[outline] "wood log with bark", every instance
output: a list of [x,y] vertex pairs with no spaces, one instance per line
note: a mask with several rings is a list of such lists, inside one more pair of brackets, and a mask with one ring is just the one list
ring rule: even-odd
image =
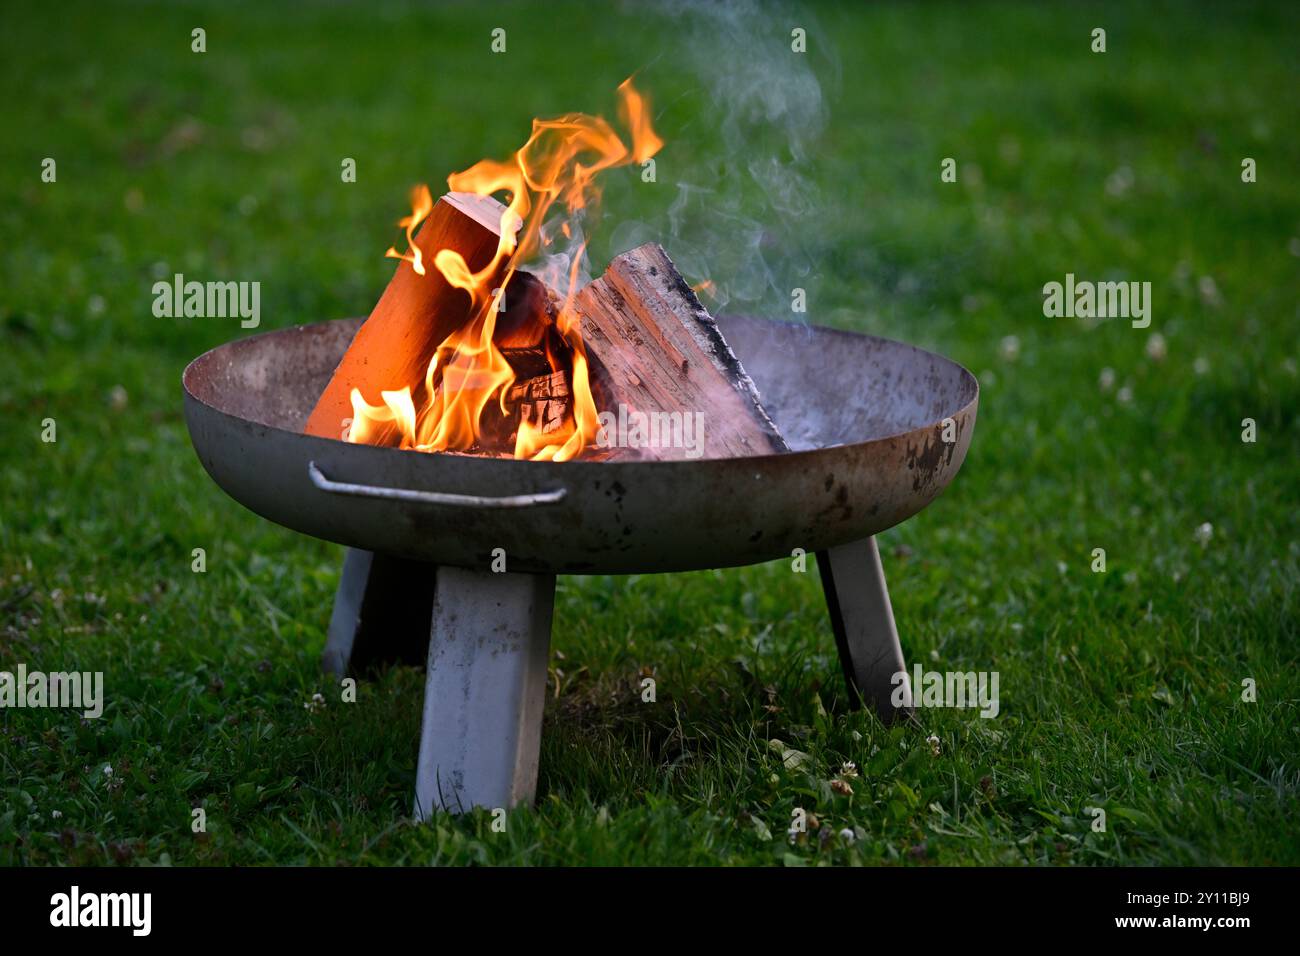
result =
[[695,450],[663,444],[637,449],[642,456],[668,460],[696,457],[741,457],[788,451],[788,447],[762,405],[756,388],[714,321],[658,243],[649,243],[614,258],[604,275],[588,284],[574,299],[580,317],[582,337],[592,371],[593,391],[599,411],[619,414],[617,406],[624,405],[628,414],[650,415],[703,413],[703,448]]

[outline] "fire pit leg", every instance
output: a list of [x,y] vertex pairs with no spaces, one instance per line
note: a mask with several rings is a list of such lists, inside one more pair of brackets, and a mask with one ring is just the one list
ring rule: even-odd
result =
[[[912,715],[912,695],[875,537],[868,538],[817,553],[817,561],[841,663],[854,705],[869,704],[885,724]],[[899,672],[903,675],[901,687],[901,706],[894,706],[895,692],[900,689],[893,679]]]
[[329,627],[322,663],[324,670],[340,678],[367,674],[393,663],[422,666],[426,658],[435,565],[351,548],[346,553]]
[[486,572],[439,566],[434,595],[422,729],[417,770],[415,817],[425,819],[438,809],[461,813],[475,806],[497,809],[532,801],[536,785],[555,583],[555,576]]

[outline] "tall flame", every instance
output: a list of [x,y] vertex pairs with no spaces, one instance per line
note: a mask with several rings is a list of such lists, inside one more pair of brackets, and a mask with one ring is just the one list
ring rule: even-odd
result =
[[[417,411],[411,395],[419,383],[397,382],[379,394],[383,405],[370,405],[356,388],[352,391],[353,421],[348,441],[379,443],[396,428],[402,448],[425,451],[468,450],[481,445],[484,418],[507,412],[506,394],[517,376],[495,341],[498,311],[493,287],[508,288],[519,266],[551,247],[561,235],[571,246],[567,254],[546,256],[535,273],[545,286],[563,294],[555,309],[554,332],[565,349],[546,349],[552,371],[567,371],[570,387],[570,412],[561,426],[544,432],[540,422],[523,419],[519,423],[514,450],[515,458],[562,461],[574,458],[596,439],[598,425],[587,358],[573,301],[578,289],[586,247],[581,227],[600,203],[596,177],[606,169],[649,160],[664,144],[652,128],[648,100],[633,87],[630,78],[619,85],[619,114],[631,137],[630,149],[604,118],[577,113],[533,121],[530,139],[508,161],[485,160],[447,178],[448,189],[484,196],[505,192],[508,202],[501,219],[500,239],[492,260],[475,273],[456,250],[444,248],[433,254],[433,265],[451,286],[466,290],[471,298],[471,320],[444,340],[430,357],[424,381],[424,405]],[[415,229],[434,208],[429,188],[422,185],[411,191],[412,214],[397,223],[406,231],[409,254],[390,248],[385,255],[409,261],[417,274],[426,275],[422,255],[414,240]],[[564,211],[547,220],[557,202]]]
[[412,214],[399,220],[397,224],[399,228],[404,228],[411,254],[405,255],[398,252],[394,247],[390,247],[385,254],[388,258],[395,258],[411,262],[415,272],[422,276],[426,274],[421,251],[415,244],[413,238],[415,229],[429,215],[433,208],[433,200],[427,185],[421,184],[414,188],[411,193]]

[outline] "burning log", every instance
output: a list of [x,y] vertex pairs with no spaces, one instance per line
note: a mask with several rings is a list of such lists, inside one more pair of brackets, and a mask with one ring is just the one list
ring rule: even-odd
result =
[[570,416],[571,394],[568,376],[563,370],[541,374],[527,380],[518,380],[507,389],[504,402],[507,413],[503,415],[495,401],[484,412],[480,422],[482,428],[480,454],[514,449],[520,425],[529,425],[538,433],[548,435],[559,429]]
[[499,244],[501,216],[506,208],[494,199],[469,193],[450,192],[435,203],[413,244],[421,252],[423,275],[417,273],[411,260],[403,261],[368,318],[354,338],[308,420],[304,433],[331,438],[347,437],[345,423],[352,418],[351,391],[357,387],[368,402],[378,402],[380,390],[423,381],[429,359],[439,344],[470,319],[471,299],[467,292],[450,285],[432,261],[438,250],[449,249],[461,255],[471,271],[481,270],[491,262]]
[[571,394],[567,375],[560,370],[513,386],[508,390],[506,401],[509,407],[518,407],[520,411],[520,421],[532,425],[543,434],[549,434],[560,428],[569,413]]
[[[613,259],[604,275],[588,284],[575,298],[583,340],[592,368],[593,387],[606,439],[602,444],[636,448],[645,456],[663,459],[741,457],[790,450],[764,409],[754,385],[706,310],[658,243],[648,243]],[[629,421],[641,436],[627,434]],[[663,429],[669,429],[669,440],[664,440]]]
[[[434,203],[426,185],[412,191],[412,213],[398,223],[405,228],[409,254],[387,253],[404,261],[369,319],[360,329],[306,423],[308,434],[415,451],[496,454],[500,427],[518,414],[513,457],[562,462],[584,453],[597,429],[588,365],[567,295],[560,307],[542,282],[514,269],[563,236],[570,255],[580,256],[586,241],[572,231],[575,217],[593,221],[598,198],[593,177],[602,170],[647,161],[664,145],[651,126],[649,104],[628,80],[619,85],[620,115],[630,134],[630,146],[604,119],[571,112],[553,120],[536,120],[528,142],[505,161],[484,160],[446,179],[453,192]],[[524,383],[524,407],[512,409],[506,400],[512,386]],[[516,317],[494,305],[510,306],[516,282],[523,293]],[[490,298],[509,276],[505,304]],[[502,192],[510,197],[509,211],[488,197]],[[501,234],[502,223],[514,221],[519,237]],[[542,269],[553,271],[562,255],[549,255]],[[554,374],[561,373],[568,396],[559,395]],[[552,209],[567,209],[567,218],[547,216]]]
[[517,383],[549,375],[553,369],[548,355],[562,355],[565,351],[555,327],[557,307],[554,295],[541,280],[529,273],[518,270],[512,277],[503,300],[505,308],[496,317],[493,341],[515,373]]

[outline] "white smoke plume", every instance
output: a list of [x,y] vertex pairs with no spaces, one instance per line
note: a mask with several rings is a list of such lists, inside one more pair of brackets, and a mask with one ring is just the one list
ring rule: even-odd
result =
[[[684,87],[678,95],[689,99],[697,116],[682,128],[661,127],[667,146],[658,161],[661,188],[674,190],[671,199],[660,198],[661,213],[644,222],[625,221],[611,231],[609,246],[613,254],[650,240],[660,241],[712,311],[742,311],[791,319],[791,290],[816,279],[817,266],[809,241],[827,213],[811,172],[828,118],[823,86],[836,87],[840,73],[831,42],[808,11],[793,6],[756,0],[689,2],[670,0],[660,6],[673,46],[643,71],[646,85],[655,93],[660,78]],[[804,32],[806,51],[797,51],[796,28]],[[660,97],[655,113],[673,114]]]

